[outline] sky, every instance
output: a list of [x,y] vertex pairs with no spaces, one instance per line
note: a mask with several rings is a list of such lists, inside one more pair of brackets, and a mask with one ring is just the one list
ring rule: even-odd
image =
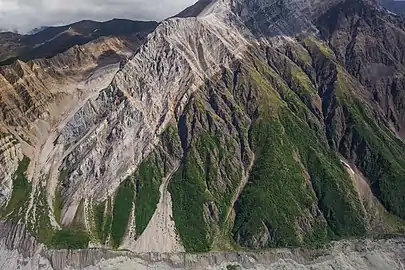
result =
[[186,7],[191,5],[197,0],[0,0],[0,29],[16,31],[24,33],[40,26],[50,26],[67,24],[85,19],[105,21],[114,18],[124,18],[138,20],[161,20],[179,12]]

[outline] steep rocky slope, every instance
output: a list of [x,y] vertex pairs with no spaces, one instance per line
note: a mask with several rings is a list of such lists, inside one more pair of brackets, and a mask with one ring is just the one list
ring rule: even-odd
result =
[[[105,33],[101,33],[99,38],[82,45],[76,45],[52,57],[37,59],[26,62],[17,60],[11,64],[0,67],[0,116],[1,157],[0,174],[0,205],[2,205],[2,217],[19,221],[17,214],[18,210],[31,204],[45,203],[43,215],[47,206],[53,203],[50,196],[47,201],[38,202],[31,192],[33,184],[45,175],[57,171],[58,167],[52,168],[52,160],[58,157],[53,156],[47,160],[49,152],[55,151],[52,146],[52,142],[59,135],[58,126],[65,126],[64,122],[80,108],[86,101],[108,85],[120,67],[135,51],[142,43],[147,33],[124,28],[115,33],[120,37],[111,36],[103,37]],[[48,188],[55,189],[51,185],[40,189],[45,193]],[[107,22],[103,27],[113,31]],[[74,26],[82,26],[83,23],[78,23]],[[128,36],[122,36],[126,30]],[[36,35],[46,35],[40,32]],[[32,220],[33,224],[39,220]]]
[[[162,22],[133,56],[122,65],[92,72],[85,82],[69,91],[73,101],[65,110],[55,102],[57,110],[44,109],[58,92],[32,86],[43,68],[20,62],[4,69],[3,75],[9,83],[14,74],[29,74],[22,88],[30,95],[13,96],[12,88],[5,83],[4,100],[15,100],[16,113],[5,122],[1,139],[4,155],[1,172],[7,176],[2,183],[2,217],[7,225],[25,232],[50,248],[72,248],[99,247],[145,252],[168,252],[251,249],[278,247],[316,247],[335,239],[404,233],[405,167],[403,76],[404,69],[405,22],[399,17],[390,14],[371,1],[361,0],[236,1],[218,0],[200,2],[175,17]],[[17,237],[8,246],[20,246]],[[39,249],[29,246],[28,250],[35,253]],[[16,77],[14,84],[22,82]]]

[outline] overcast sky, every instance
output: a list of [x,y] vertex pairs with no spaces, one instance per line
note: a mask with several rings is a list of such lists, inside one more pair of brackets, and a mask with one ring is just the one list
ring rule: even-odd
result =
[[21,32],[25,32],[40,26],[58,25],[65,24],[85,19],[100,20],[106,20],[114,18],[123,18],[143,20],[161,20],[167,17],[175,14],[184,8],[196,2],[196,0],[0,0],[0,29],[11,30],[17,30]]

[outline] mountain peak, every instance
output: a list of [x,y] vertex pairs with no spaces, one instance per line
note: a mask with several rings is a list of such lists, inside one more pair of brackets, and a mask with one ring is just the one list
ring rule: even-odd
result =
[[196,17],[202,12],[210,5],[215,2],[217,1],[215,0],[200,0],[193,5],[185,9],[173,17],[185,18],[190,17]]
[[236,17],[238,21],[247,26],[254,35],[259,36],[270,36],[283,34],[295,34],[298,32],[306,31],[313,28],[312,23],[315,17],[321,14],[329,8],[344,0],[328,0],[324,1],[316,0],[201,0],[173,17],[185,18],[190,17],[204,17],[215,14],[216,16],[225,17],[231,14]]

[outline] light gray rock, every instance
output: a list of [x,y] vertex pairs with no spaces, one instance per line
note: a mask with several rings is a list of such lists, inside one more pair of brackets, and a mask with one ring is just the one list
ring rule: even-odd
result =
[[178,253],[144,253],[116,252],[100,249],[92,249],[72,251],[61,250],[57,251],[47,250],[39,245],[30,251],[31,255],[25,255],[17,249],[10,250],[3,240],[0,244],[0,269],[53,269],[57,270],[66,269],[85,269],[89,270],[108,269],[213,269],[255,269],[259,270],[266,269],[339,269],[345,270],[364,269],[387,269],[398,270],[403,269],[405,262],[405,239],[378,240],[358,240],[334,242],[329,247],[319,250],[289,249],[279,249],[257,252],[221,252],[196,254]]
[[191,93],[197,91],[204,81],[220,71],[221,66],[226,66],[243,53],[248,42],[236,26],[226,22],[230,12],[230,1],[217,1],[196,18],[175,18],[165,21],[148,37],[147,41],[116,75],[110,85],[99,93],[97,97],[90,99],[74,114],[61,131],[57,143],[62,144],[70,149],[65,156],[62,165],[69,173],[63,184],[62,196],[66,199],[62,213],[62,223],[66,225],[72,222],[81,200],[102,201],[115,192],[120,183],[132,174],[159,142],[159,137],[176,114],[181,112]]
[[9,135],[2,135],[0,132],[0,207],[5,205],[7,201],[11,198],[12,188],[12,177],[15,171],[17,170],[19,162],[22,158],[21,145],[17,142],[13,136]]

